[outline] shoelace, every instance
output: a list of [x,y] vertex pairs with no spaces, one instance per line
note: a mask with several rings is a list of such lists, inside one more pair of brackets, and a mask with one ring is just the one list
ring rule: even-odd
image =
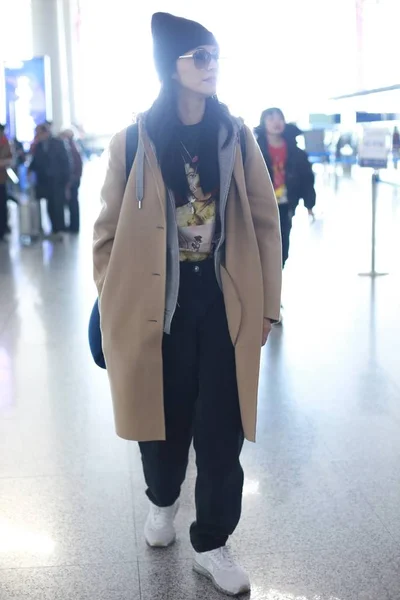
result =
[[226,547],[221,547],[214,551],[212,555],[212,558],[218,567],[222,567],[225,569],[231,569],[236,567],[236,563],[231,555],[230,550]]

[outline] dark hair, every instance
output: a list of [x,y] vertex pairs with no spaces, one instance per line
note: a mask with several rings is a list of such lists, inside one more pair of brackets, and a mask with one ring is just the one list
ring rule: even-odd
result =
[[266,141],[265,119],[269,116],[276,114],[278,114],[283,120],[286,124],[285,118],[283,112],[280,108],[274,107],[266,109],[261,113],[259,125],[254,129],[254,133],[256,137],[259,141],[264,140],[266,144]]
[[265,110],[261,113],[260,124],[254,129],[254,133],[259,143],[260,147],[266,147],[267,141],[267,137],[265,125],[265,121],[266,117],[274,114],[278,114],[282,118],[285,123],[285,128],[282,134],[282,136],[286,141],[289,145],[297,145],[296,137],[303,133],[301,129],[299,129],[295,123],[286,123],[284,115],[281,109],[273,107]]
[[283,112],[280,108],[276,107],[272,107],[265,110],[261,113],[260,121],[260,125],[263,126],[265,121],[266,117],[271,116],[275,114],[277,114],[281,117],[284,122],[285,118]]
[[[151,139],[155,147],[157,157],[165,184],[173,191],[178,205],[186,203],[189,189],[182,156],[182,147],[179,132],[183,126],[179,119],[177,111],[177,91],[176,82],[168,81],[163,84],[159,95],[150,110],[147,119],[147,128]],[[205,113],[203,118],[198,152],[199,158],[199,173],[202,189],[205,194],[213,191],[219,184],[218,147],[218,134],[221,123],[226,126],[228,134],[224,147],[229,143],[233,135],[233,127],[228,108],[214,96],[207,99]]]
[[51,134],[50,130],[46,124],[38,124],[35,130],[36,135],[39,134]]

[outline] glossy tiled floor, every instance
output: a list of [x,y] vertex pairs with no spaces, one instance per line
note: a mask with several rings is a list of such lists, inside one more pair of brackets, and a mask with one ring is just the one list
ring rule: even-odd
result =
[[[400,596],[400,473],[399,266],[399,199],[394,188],[381,185],[379,203],[378,266],[391,274],[372,283],[356,274],[368,268],[368,242],[369,188],[364,174],[357,174],[354,181],[340,181],[336,194],[333,181],[320,175],[318,219],[312,226],[301,211],[296,219],[291,260],[285,275],[284,327],[275,329],[262,358],[258,445],[247,444],[242,457],[246,475],[243,519],[230,544],[251,574],[253,585],[251,598],[259,600],[398,600]],[[101,170],[99,163],[89,164],[82,192],[84,223],[82,236],[54,246],[49,241],[26,249],[16,243],[0,246],[0,600],[207,600],[221,596],[192,572],[188,528],[193,515],[194,469],[191,465],[178,521],[178,544],[166,551],[150,551],[143,542],[142,528],[147,509],[137,447],[115,438],[112,413],[105,374],[92,365],[86,342],[87,317],[95,295],[91,281],[90,228],[96,208]]]

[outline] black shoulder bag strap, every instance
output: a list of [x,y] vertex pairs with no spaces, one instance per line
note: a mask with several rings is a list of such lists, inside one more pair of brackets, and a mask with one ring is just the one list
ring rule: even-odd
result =
[[136,156],[138,145],[139,131],[138,124],[136,123],[131,125],[127,128],[126,135],[126,145],[125,149],[126,163],[126,182],[128,181],[129,175],[133,165]]
[[246,135],[245,131],[244,126],[242,126],[239,131],[239,138],[242,156],[243,166],[245,165],[246,159],[247,150],[246,149]]

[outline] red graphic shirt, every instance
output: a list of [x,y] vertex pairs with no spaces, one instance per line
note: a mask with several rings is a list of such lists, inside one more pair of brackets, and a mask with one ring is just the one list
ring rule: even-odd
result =
[[281,146],[277,147],[269,145],[268,149],[271,157],[273,169],[273,183],[276,196],[279,205],[280,204],[287,203],[286,178],[286,174],[285,170],[287,158],[287,146],[285,141]]

